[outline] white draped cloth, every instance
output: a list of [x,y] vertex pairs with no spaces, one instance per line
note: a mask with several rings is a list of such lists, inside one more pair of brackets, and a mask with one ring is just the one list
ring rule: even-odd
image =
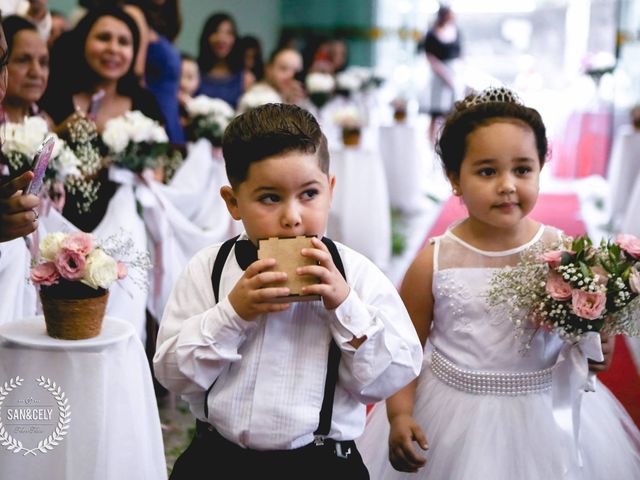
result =
[[614,228],[619,228],[628,211],[637,216],[637,209],[640,203],[635,203],[630,199],[635,185],[640,177],[640,131],[636,130],[630,125],[625,125],[620,127],[614,138],[613,145],[607,175],[607,179],[609,183],[609,195],[608,204],[611,223]]
[[344,244],[364,255],[384,271],[389,265],[391,258],[391,216],[385,171],[379,150],[365,144],[357,147],[348,147],[330,150],[331,161],[330,172],[336,176],[336,184],[334,189],[332,205],[330,212],[327,236]]
[[[0,389],[5,388],[0,420],[4,423],[3,441],[8,441],[7,433],[24,448],[16,453],[9,450],[4,442],[0,442],[0,478],[32,480],[50,479],[83,480],[162,480],[167,478],[161,427],[149,366],[144,350],[130,323],[114,317],[105,317],[100,335],[91,339],[69,341],[47,337],[43,316],[38,316],[0,326]],[[22,421],[14,413],[20,408],[50,409],[49,417]],[[49,449],[36,450],[38,443],[49,439]],[[54,383],[59,392],[44,389]],[[37,379],[48,382],[41,386]],[[14,387],[8,387],[12,380]]]
[[6,242],[0,242],[0,325],[22,317],[36,314],[37,296],[35,286],[29,282],[31,254],[23,237]]

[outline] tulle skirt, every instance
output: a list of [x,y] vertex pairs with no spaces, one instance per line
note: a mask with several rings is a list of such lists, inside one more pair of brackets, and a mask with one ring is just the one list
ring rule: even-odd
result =
[[512,397],[469,394],[450,387],[434,377],[429,365],[425,365],[417,390],[414,414],[426,434],[429,448],[424,454],[427,464],[415,474],[395,471],[388,461],[388,437],[389,429],[384,402],[375,405],[369,414],[364,434],[356,442],[373,480],[414,479],[445,480],[541,480],[574,479],[597,480],[640,480],[640,433],[628,414],[606,387],[598,382],[595,392],[585,392],[582,401],[580,436],[582,467],[574,463],[570,472],[566,473],[562,439],[552,416],[551,396],[549,392]]

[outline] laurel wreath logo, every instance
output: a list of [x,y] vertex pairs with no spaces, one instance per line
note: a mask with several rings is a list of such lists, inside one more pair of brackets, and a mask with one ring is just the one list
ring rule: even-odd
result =
[[[53,382],[48,378],[42,376],[36,379],[37,384],[50,393],[56,401],[58,406],[59,418],[58,422],[53,432],[47,437],[39,442],[37,446],[33,448],[28,448],[24,447],[21,441],[16,439],[11,436],[2,423],[2,418],[0,415],[0,444],[5,447],[11,452],[16,453],[24,451],[23,455],[31,454],[36,456],[38,452],[46,453],[51,450],[61,442],[67,434],[70,425],[71,415],[68,399],[60,386]],[[0,386],[0,413],[4,399],[9,393],[22,385],[25,380],[17,376]]]

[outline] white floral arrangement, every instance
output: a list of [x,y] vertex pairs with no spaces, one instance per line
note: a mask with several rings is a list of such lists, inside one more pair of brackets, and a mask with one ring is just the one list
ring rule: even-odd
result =
[[356,70],[351,69],[347,69],[347,70],[340,72],[336,75],[336,88],[337,92],[343,95],[349,96],[361,90],[363,83],[363,79]]
[[331,97],[336,87],[336,82],[334,77],[330,74],[318,72],[313,72],[308,74],[305,80],[305,86],[311,101],[316,107],[320,108],[326,104]]
[[243,113],[253,108],[270,103],[282,103],[282,99],[278,93],[270,86],[256,84],[251,88],[240,98],[238,106],[238,113]]
[[68,233],[62,232],[51,232],[41,241],[39,247],[40,259],[31,269],[30,280],[40,287],[73,290],[71,283],[78,282],[95,290],[110,288],[115,281],[122,279],[135,272],[132,281],[146,289],[146,271],[152,268],[148,252],[138,252],[134,247],[132,240],[121,234],[110,236],[101,244],[93,234],[81,232]]
[[187,101],[185,106],[189,120],[187,127],[187,137],[192,141],[202,138],[209,140],[213,146],[220,146],[222,143],[222,137],[225,129],[236,114],[232,106],[223,100],[203,95],[199,95]]
[[363,124],[363,120],[359,110],[353,105],[349,105],[335,110],[333,116],[334,122],[339,126],[344,129],[352,130],[356,130],[361,128]]
[[110,157],[113,165],[138,173],[147,168],[154,169],[160,165],[163,159],[170,156],[169,140],[165,129],[156,121],[146,116],[141,112],[136,110],[127,112],[121,116],[113,118],[107,121],[101,136],[101,140],[106,149],[104,153]]
[[382,77],[375,74],[374,70],[369,67],[361,66],[349,66],[345,72],[349,72],[349,74],[359,79],[360,83],[360,87],[359,87],[361,91],[366,91],[380,86],[383,81]]
[[96,173],[100,165],[100,155],[97,148],[94,144],[95,136],[95,125],[87,127],[82,125],[82,119],[78,118],[73,119],[69,122],[70,138],[68,143],[50,131],[46,120],[39,116],[31,116],[18,123],[8,122],[4,124],[4,132],[5,140],[2,146],[2,151],[8,162],[9,171],[11,175],[19,174],[30,168],[34,156],[42,142],[48,136],[53,136],[55,140],[50,161],[45,172],[44,182],[47,188],[43,189],[43,195],[52,197],[57,184],[61,184],[65,190],[74,193],[79,192],[78,209],[86,212],[97,196],[98,182],[87,178]]

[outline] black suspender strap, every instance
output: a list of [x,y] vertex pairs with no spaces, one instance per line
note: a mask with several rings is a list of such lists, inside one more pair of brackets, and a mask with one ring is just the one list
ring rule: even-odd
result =
[[[332,338],[329,348],[327,372],[325,382],[324,395],[321,409],[319,417],[319,425],[313,435],[321,438],[327,435],[330,430],[333,408],[335,390],[338,379],[338,374],[340,358],[340,349]],[[227,258],[238,236],[224,242],[221,246],[215,260],[211,277],[213,290],[216,303],[219,301],[219,287],[223,268]],[[333,241],[323,236],[322,241],[327,247],[337,268],[346,280],[346,276],[344,266],[336,246]],[[205,418],[208,418],[208,396],[215,383],[215,380],[205,394],[204,409]]]
[[225,241],[221,246],[215,259],[211,277],[212,285],[215,301],[217,304],[219,300],[219,289],[223,268],[227,258],[234,244],[239,236],[239,235]]
[[[314,434],[318,443],[322,443],[322,437],[327,436],[330,430],[334,401],[335,390],[338,379],[338,374],[341,351],[332,337],[329,348],[327,372],[326,376],[323,401],[319,417],[319,424]],[[335,243],[327,237],[323,237],[322,241],[330,252],[334,263],[346,281],[345,269]]]
[[[216,304],[219,302],[219,290],[222,273],[227,258],[232,248],[239,236],[237,236],[227,240],[222,244],[217,254],[214,264],[211,277],[213,291]],[[208,418],[208,396],[215,383],[215,380],[207,390],[205,395],[204,408],[205,417]]]

